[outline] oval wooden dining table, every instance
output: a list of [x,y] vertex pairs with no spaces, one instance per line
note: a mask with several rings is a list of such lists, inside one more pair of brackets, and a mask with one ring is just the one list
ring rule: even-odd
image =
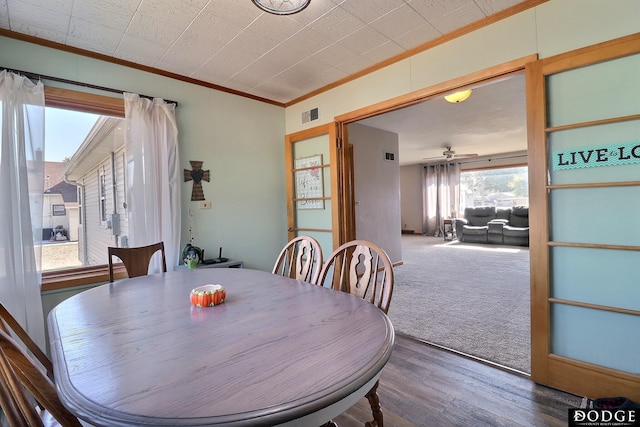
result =
[[[371,304],[355,296],[261,271],[246,269],[185,269],[177,271],[122,280],[90,289],[63,301],[49,313],[48,325],[57,391],[64,405],[79,418],[97,426],[320,426],[346,410],[366,394],[376,382],[392,351],[395,332],[387,316]],[[192,289],[203,284],[219,284],[225,287],[228,296],[223,304],[207,308],[192,306],[189,296]]]

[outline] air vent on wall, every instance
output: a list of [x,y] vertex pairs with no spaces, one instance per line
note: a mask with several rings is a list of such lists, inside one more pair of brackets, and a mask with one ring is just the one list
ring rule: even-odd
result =
[[306,111],[302,113],[302,124],[307,123],[311,121],[318,120],[319,116],[318,108],[313,108],[313,109]]

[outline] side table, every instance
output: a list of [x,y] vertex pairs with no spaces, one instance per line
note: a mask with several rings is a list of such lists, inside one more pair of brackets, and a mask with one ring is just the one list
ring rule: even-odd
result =
[[454,240],[455,236],[454,221],[453,219],[444,219],[443,222],[443,235],[444,241],[450,241]]
[[[216,263],[208,264],[201,263],[197,264],[197,269],[206,268],[243,268],[244,262],[241,260],[230,259],[225,262]],[[181,264],[178,268],[186,268],[186,264]]]

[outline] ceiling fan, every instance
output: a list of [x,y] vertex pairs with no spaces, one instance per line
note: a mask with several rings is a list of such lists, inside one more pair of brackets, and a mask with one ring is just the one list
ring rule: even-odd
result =
[[435,160],[444,161],[450,161],[455,159],[459,159],[476,157],[479,155],[475,153],[455,154],[457,153],[453,151],[451,146],[447,146],[443,152],[442,151],[442,156],[427,158],[423,158],[424,161],[437,161]]

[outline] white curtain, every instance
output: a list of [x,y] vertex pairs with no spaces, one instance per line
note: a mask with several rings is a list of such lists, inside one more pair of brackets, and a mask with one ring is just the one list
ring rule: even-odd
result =
[[428,165],[424,167],[423,172],[423,234],[433,236],[443,236],[443,219],[448,218],[455,217],[459,209],[460,183],[460,163],[445,163],[443,164]]
[[41,82],[35,84],[25,77],[3,70],[0,74],[0,126],[2,133],[0,159],[0,199],[2,203],[0,210],[0,281],[0,301],[23,327],[35,342],[44,350],[45,346],[44,320],[41,296],[41,258],[44,174],[44,88]]
[[[178,135],[175,113],[175,105],[158,98],[152,100],[143,98],[136,94],[124,93],[126,125],[125,150],[127,158],[128,184],[129,246],[142,246],[163,241],[167,258],[167,267],[170,272],[179,264],[180,250],[181,214],[180,203]],[[159,257],[154,257],[150,272],[160,272]]]

